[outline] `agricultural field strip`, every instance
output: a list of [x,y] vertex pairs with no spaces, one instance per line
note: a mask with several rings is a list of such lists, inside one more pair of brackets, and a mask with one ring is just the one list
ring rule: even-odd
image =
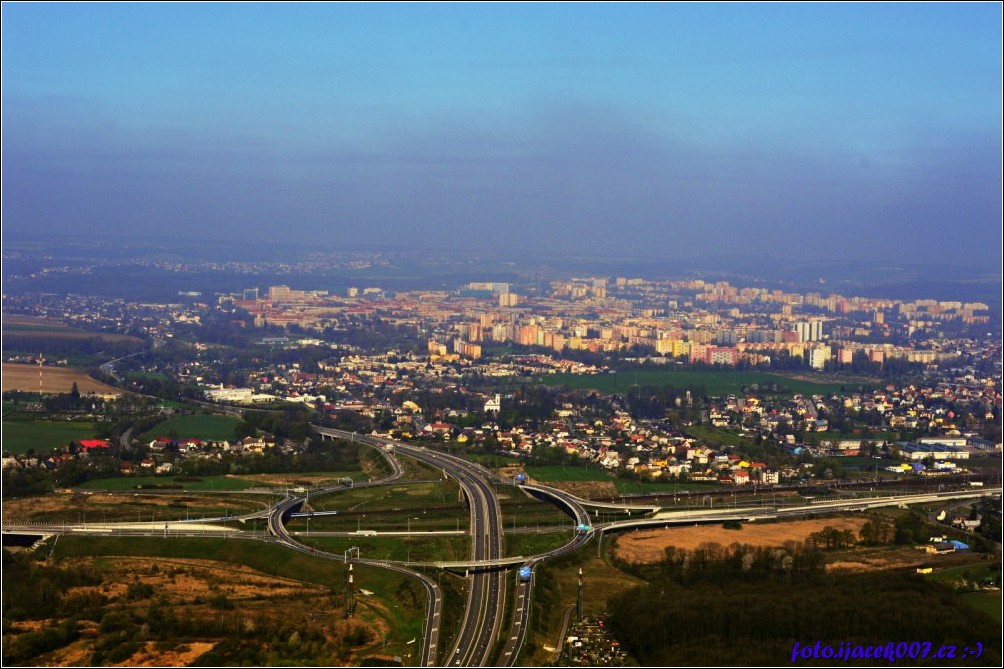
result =
[[66,367],[42,367],[34,365],[3,362],[2,367],[2,391],[20,390],[27,392],[38,392],[40,388],[44,392],[69,393],[74,383],[78,384],[78,390],[82,393],[94,392],[99,394],[122,395],[124,390],[99,382],[92,378],[83,370]]

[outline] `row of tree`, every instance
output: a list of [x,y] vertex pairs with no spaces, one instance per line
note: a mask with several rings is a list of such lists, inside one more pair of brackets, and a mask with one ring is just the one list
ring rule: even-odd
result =
[[818,639],[837,648],[842,642],[884,646],[890,639],[930,641],[936,649],[941,643],[974,648],[977,641],[983,644],[983,656],[965,660],[981,666],[1000,666],[1000,625],[987,614],[973,610],[945,586],[910,573],[857,573],[825,572],[807,548],[801,564],[787,549],[707,548],[697,551],[668,554],[663,566],[648,575],[649,583],[611,597],[608,603],[608,624],[618,640],[644,666],[776,666],[789,663],[794,643],[813,645]]

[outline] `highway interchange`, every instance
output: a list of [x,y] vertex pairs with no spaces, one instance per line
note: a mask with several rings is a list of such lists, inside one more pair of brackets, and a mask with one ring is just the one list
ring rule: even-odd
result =
[[[459,457],[380,437],[315,426],[314,430],[324,438],[345,439],[370,445],[382,453],[391,469],[389,476],[352,487],[383,486],[398,480],[405,472],[395,454],[403,454],[439,469],[457,481],[470,509],[471,561],[451,564],[466,569],[466,601],[457,634],[442,655],[439,647],[444,598],[437,582],[414,568],[427,565],[360,558],[358,552],[330,553],[301,543],[288,532],[284,523],[308,501],[306,495],[290,494],[267,510],[247,517],[266,517],[271,537],[266,539],[315,557],[387,569],[420,581],[427,594],[425,626],[415,663],[419,666],[515,666],[528,631],[534,578],[519,578],[514,592],[508,592],[508,569],[521,566],[532,572],[539,563],[579,550],[598,533],[634,528],[740,519],[747,521],[829,512],[861,510],[874,507],[971,498],[1001,494],[1001,488],[955,491],[885,497],[846,499],[785,508],[767,507],[708,509],[655,513],[659,507],[590,502],[551,487],[535,484],[517,485]],[[517,559],[505,558],[500,508],[495,485],[509,485],[520,489],[523,493],[556,505],[574,519],[578,529],[567,543],[548,552]],[[122,523],[88,527],[70,526],[4,526],[4,533],[138,533],[156,536],[163,524],[164,537],[199,534],[191,523]],[[591,522],[588,506],[647,512],[646,516],[601,523]],[[503,630],[507,597],[514,598],[508,630]],[[311,490],[314,495],[345,488],[344,484]],[[243,535],[238,529],[218,527],[233,536]],[[500,639],[504,641],[494,654]],[[223,519],[200,519],[204,522]]]

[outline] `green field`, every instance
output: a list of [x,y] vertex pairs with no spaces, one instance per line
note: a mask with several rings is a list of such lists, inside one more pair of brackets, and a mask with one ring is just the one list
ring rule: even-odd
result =
[[[443,478],[443,471],[417,459],[398,453],[396,456],[406,472],[401,480],[434,480]],[[363,450],[362,454],[375,454],[376,452],[372,450]],[[383,462],[383,458],[379,457],[378,461]]]
[[499,495],[500,508],[502,515],[502,529],[507,532],[520,528],[535,528],[564,527],[570,530],[574,525],[573,518],[556,505],[549,503],[518,493],[511,497],[506,497],[502,490]]
[[72,441],[93,438],[97,427],[95,423],[87,422],[43,421],[32,422],[22,421],[2,421],[2,447],[4,452],[24,454],[31,448],[40,454],[47,453],[51,450],[65,445]]
[[927,578],[944,583],[963,577],[971,580],[987,578],[995,574],[1000,572],[1000,564],[976,563],[942,569],[938,569]]
[[521,460],[509,456],[495,455],[466,454],[462,457],[471,462],[474,462],[488,468],[493,469],[509,466],[517,466],[521,464]]
[[84,482],[79,488],[91,490],[108,490],[113,491],[134,489],[139,486],[177,486],[182,490],[244,490],[254,487],[264,487],[264,484],[249,479],[227,476],[181,477],[167,476],[133,476],[113,478],[95,479]]
[[563,374],[541,377],[543,383],[549,386],[564,386],[581,389],[593,389],[605,392],[627,392],[634,386],[671,386],[677,388],[704,388],[708,395],[715,396],[740,393],[743,387],[767,383],[775,384],[787,394],[826,394],[839,391],[844,385],[858,387],[862,382],[848,380],[844,383],[828,381],[813,382],[789,378],[781,375],[755,371],[668,369],[627,371],[611,374],[581,375]]
[[295,536],[296,540],[306,545],[315,546],[318,550],[341,554],[353,547],[358,548],[361,557],[366,559],[421,562],[461,560],[470,557],[470,538],[466,536],[421,536],[417,535],[409,537],[355,537],[337,538],[309,536],[301,532]]
[[737,446],[750,441],[733,432],[710,426],[687,426],[684,431],[689,435],[698,438],[711,445]]
[[[972,582],[988,579],[997,579],[999,584],[1000,562],[995,563],[978,563],[943,569],[938,569],[926,578],[957,588],[962,578]],[[1002,614],[1002,600],[1000,591],[979,591],[965,593],[960,596],[971,606],[990,615],[999,622],[1003,619]]]
[[880,470],[893,464],[899,464],[901,461],[890,459],[876,459],[870,456],[847,456],[834,459],[846,468],[865,471],[874,471],[876,467]]
[[610,473],[603,469],[591,467],[563,466],[559,465],[551,465],[547,466],[529,466],[525,468],[527,474],[533,479],[544,482],[593,481],[611,481],[615,479]]
[[344,532],[360,530],[390,531],[405,530],[454,530],[467,528],[469,516],[466,506],[458,498],[459,486],[451,479],[443,482],[404,484],[345,490],[309,498],[309,509],[316,511],[336,511],[337,515],[319,516],[311,519],[293,518],[287,524],[291,531],[303,531],[308,527],[314,531],[340,531]]
[[1000,591],[995,592],[978,592],[968,593],[961,596],[965,602],[978,610],[982,611],[989,615],[1000,623],[1004,618],[1002,610],[1002,596]]
[[505,555],[512,557],[520,556],[527,557],[556,549],[572,541],[575,537],[570,525],[568,532],[537,533],[528,534],[520,533],[510,533],[505,535]]
[[176,437],[180,439],[191,438],[206,440],[233,440],[235,426],[242,421],[237,418],[229,416],[198,414],[172,418],[156,426],[142,435],[141,439],[153,440],[159,437]]

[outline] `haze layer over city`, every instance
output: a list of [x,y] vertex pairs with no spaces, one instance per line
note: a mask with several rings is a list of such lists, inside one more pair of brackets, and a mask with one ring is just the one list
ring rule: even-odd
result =
[[635,255],[667,260],[718,254],[749,254],[817,260],[886,260],[900,257],[1000,269],[1000,7],[994,3],[886,5],[775,4],[535,5],[322,4],[287,8],[271,4],[167,5],[8,4],[4,10],[4,234],[81,232],[127,239],[173,238],[299,242],[309,245],[536,251],[552,254]]
[[5,666],[735,666],[838,662],[1001,666],[1002,16],[1001,3],[107,4],[2,4],[3,660]]

